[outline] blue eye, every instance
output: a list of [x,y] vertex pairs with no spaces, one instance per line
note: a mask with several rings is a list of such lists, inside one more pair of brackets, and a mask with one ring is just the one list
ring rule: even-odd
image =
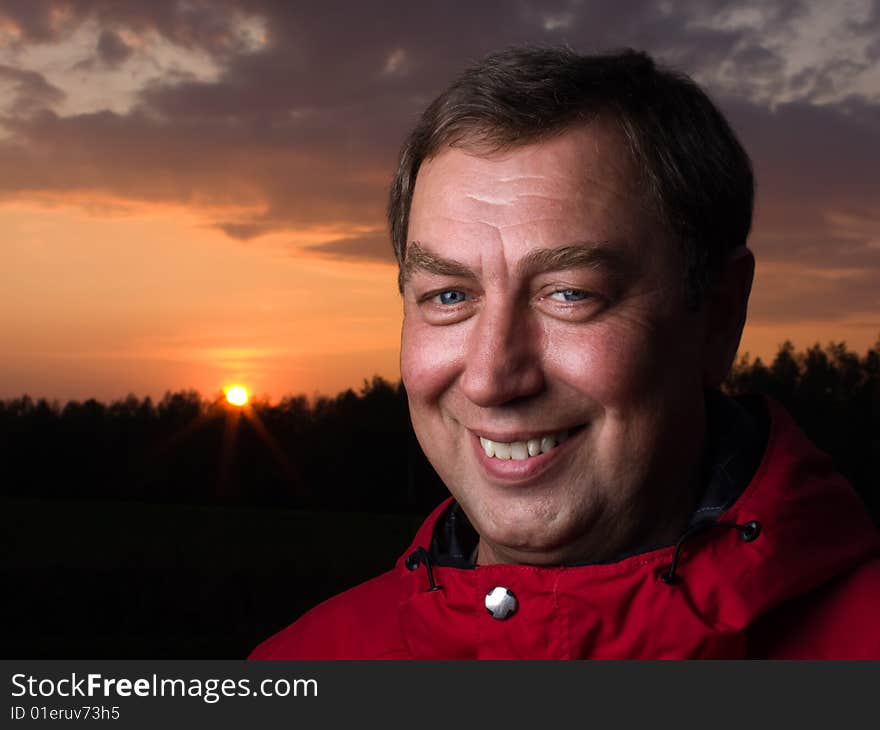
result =
[[586,291],[575,289],[566,289],[553,292],[550,296],[558,301],[573,302],[581,301],[587,299],[589,295]]
[[447,290],[437,294],[435,298],[441,305],[453,305],[465,301],[466,297],[465,293],[459,290]]

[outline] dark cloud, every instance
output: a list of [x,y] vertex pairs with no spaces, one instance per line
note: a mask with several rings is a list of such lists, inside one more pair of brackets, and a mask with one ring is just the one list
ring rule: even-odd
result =
[[[573,3],[488,2],[468,5],[388,3],[380,14],[368,4],[331,1],[308,5],[297,3],[173,2],[133,3],[86,0],[74,3],[11,3],[2,8],[29,39],[55,38],[89,18],[107,26],[101,41],[105,61],[119,62],[126,52],[115,29],[154,30],[178,45],[203,48],[225,57],[221,78],[208,83],[168,76],[142,90],[137,108],[127,115],[88,114],[70,117],[45,116],[36,123],[6,122],[15,137],[3,145],[0,156],[35,161],[51,154],[52,169],[24,170],[0,183],[0,190],[35,186],[50,190],[88,189],[149,200],[176,200],[184,203],[236,201],[263,204],[259,215],[218,223],[223,230],[238,239],[328,220],[360,227],[382,225],[385,193],[399,143],[419,111],[459,69],[492,49],[519,42],[568,42],[578,47],[639,44],[668,35],[681,20],[663,15],[650,0],[605,9]],[[228,53],[244,10],[265,17],[269,43],[258,52]],[[734,41],[735,33],[700,32],[698,42],[720,54]],[[66,22],[52,25],[60,14]]]
[[[880,212],[878,197],[880,161],[880,105],[853,97],[839,104],[820,106],[804,102],[779,105],[773,110],[735,100],[724,104],[739,135],[754,161],[758,190],[755,226],[751,244],[758,260],[758,273],[751,306],[751,320],[775,324],[802,320],[841,321],[854,312],[880,312]],[[874,326],[880,328],[880,315]]]
[[[760,310],[772,317],[796,312],[793,302],[814,292],[841,309],[872,305],[870,290],[878,283],[877,171],[880,167],[880,105],[859,97],[821,106],[815,101],[836,96],[867,62],[852,58],[809,68],[793,80],[785,75],[786,60],[765,39],[801,18],[810,4],[796,1],[736,3],[762,13],[762,28],[724,27],[702,22],[734,7],[723,0],[689,0],[665,5],[649,0],[624,3],[508,1],[426,3],[390,2],[381,5],[330,0],[311,4],[266,0],[158,0],[154,2],[13,0],[0,6],[0,17],[19,30],[23,43],[57,41],[88,20],[101,29],[96,55],[106,67],[125,63],[132,53],[122,36],[155,32],[177,46],[208,52],[222,71],[212,82],[170,74],[140,90],[135,108],[123,115],[104,112],[63,117],[42,109],[58,103],[64,94],[37,74],[8,66],[0,68],[0,78],[16,86],[15,106],[2,123],[8,136],[0,142],[0,198],[28,191],[105,193],[108,197],[203,206],[233,206],[255,212],[225,215],[210,223],[238,241],[309,226],[335,226],[340,237],[303,249],[311,255],[392,261],[385,235],[342,236],[343,230],[383,230],[385,197],[399,144],[421,109],[467,64],[496,49],[517,43],[566,44],[584,52],[633,46],[698,77],[712,78],[720,67],[731,67],[736,84],[713,90],[754,159],[759,189],[754,245],[759,260],[770,263],[791,262],[847,273],[832,278],[787,282],[786,297],[760,293]],[[245,17],[265,19],[266,45],[251,47],[241,33]],[[871,19],[853,27],[853,32],[877,34],[871,53],[880,53],[877,2]],[[799,101],[770,107],[748,100],[784,93]]]
[[870,61],[875,63],[880,61],[880,37],[869,45],[866,51],[866,58]]
[[8,0],[0,6],[0,18],[13,28],[24,42],[49,42],[57,39],[58,23],[54,19],[53,13],[58,11],[60,5],[49,0]]
[[4,65],[0,65],[0,84],[7,85],[13,90],[13,98],[5,113],[21,117],[28,117],[36,111],[50,107],[64,100],[65,96],[64,92],[47,81],[41,74]]
[[756,74],[761,75],[778,74],[784,69],[784,60],[776,53],[760,45],[752,44],[741,48],[733,54],[732,59],[739,73],[743,75]]
[[866,17],[862,19],[845,18],[844,21],[848,29],[855,33],[866,32],[876,32],[878,27],[880,27],[880,0],[868,0],[868,5],[869,11]]
[[336,258],[363,260],[369,260],[387,263],[393,263],[395,259],[389,237],[384,233],[336,239],[323,243],[306,246],[305,250],[321,255]]
[[854,313],[873,314],[875,318],[871,326],[880,329],[880,275],[876,270],[844,273],[812,270],[794,265],[764,273],[758,268],[758,283],[753,291],[750,303],[749,321],[764,324],[782,324],[806,321],[841,322],[850,318]]
[[[43,43],[62,40],[88,20],[96,21],[103,27],[126,28],[136,33],[156,32],[176,44],[190,48],[199,48],[215,54],[237,53],[243,49],[239,26],[242,17],[251,14],[250,4],[244,0],[154,0],[147,2],[135,0],[5,0],[0,7],[0,19],[13,28],[24,43],[31,42]],[[260,3],[253,5],[260,11]]]
[[[741,102],[723,103],[754,164],[758,189],[755,244],[760,255],[770,260],[797,260],[806,264],[880,267],[880,250],[872,242],[871,236],[842,224],[841,219],[862,221],[880,218],[877,208],[880,162],[880,105],[853,98],[836,105],[818,106],[802,102],[779,105],[773,110]],[[879,224],[872,230],[880,235]]]
[[111,30],[103,30],[100,35],[97,46],[98,57],[110,68],[116,68],[127,60],[132,55],[133,50],[118,34]]
[[258,231],[283,230],[290,227],[336,224],[362,225],[364,221],[382,221],[387,166],[375,171],[352,163],[343,155],[325,154],[326,148],[311,149],[297,142],[296,130],[245,130],[219,119],[211,124],[170,125],[141,112],[124,115],[107,112],[67,117],[45,112],[37,116],[6,125],[13,137],[0,143],[0,165],[11,173],[0,177],[0,198],[28,189],[62,193],[84,191],[131,199],[196,206],[249,206],[262,211],[249,219],[220,221],[227,231],[243,239]]
[[91,71],[98,68],[115,69],[119,67],[133,55],[134,51],[115,31],[105,29],[101,31],[97,42],[95,55],[89,57],[75,64],[73,68],[82,71]]
[[214,225],[230,237],[238,240],[245,241],[253,239],[271,232],[274,227],[270,224],[266,223],[246,222],[248,223],[221,222]]
[[810,101],[826,99],[839,96],[841,88],[845,88],[849,80],[868,68],[872,62],[867,58],[863,61],[857,62],[850,59],[840,59],[832,61],[820,67],[811,66],[804,69],[793,77],[784,85],[780,85],[781,89],[795,93],[799,99]]

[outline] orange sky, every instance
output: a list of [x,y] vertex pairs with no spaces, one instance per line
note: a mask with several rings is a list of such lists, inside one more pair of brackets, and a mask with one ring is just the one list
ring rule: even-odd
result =
[[210,395],[230,382],[240,382],[275,399],[287,393],[335,393],[375,373],[394,380],[398,378],[399,301],[394,267],[377,263],[352,263],[291,255],[288,236],[280,246],[267,239],[256,245],[242,245],[180,210],[152,208],[116,216],[103,216],[66,205],[47,209],[23,204],[0,206],[0,226],[13,242],[6,252],[6,270],[16,272],[0,292],[0,337],[15,344],[15,352],[2,363],[4,397],[28,393],[66,399],[93,396],[108,400],[132,392],[143,395],[191,387]]
[[414,116],[469,59],[512,42],[566,42],[580,49],[629,45],[643,48],[695,75],[717,97],[754,160],[759,193],[752,239],[759,265],[742,350],[769,360],[785,338],[799,347],[842,340],[862,355],[880,335],[880,69],[870,49],[880,45],[880,21],[868,2],[850,1],[845,18],[816,8],[793,14],[786,4],[706,3],[698,16],[655,3],[604,10],[597,30],[598,5],[587,3],[549,14],[541,3],[485,4],[464,16],[403,4],[376,23],[372,13],[348,3],[343,25],[332,12],[259,2],[170,2],[162,13],[149,3],[73,3],[60,0],[0,10],[0,238],[5,274],[0,293],[0,399],[27,394],[58,400],[152,395],[191,387],[209,396],[234,381],[274,400],[291,393],[335,393],[377,374],[396,381],[400,307],[382,213],[397,148]]
[[[95,397],[106,400],[134,394],[159,396],[167,390],[195,388],[207,396],[231,382],[241,382],[274,400],[290,393],[335,393],[375,374],[396,381],[401,304],[396,288],[396,269],[390,264],[351,262],[290,255],[288,238],[274,244],[269,236],[257,245],[237,243],[181,210],[153,208],[113,216],[86,212],[75,206],[46,207],[24,204],[0,206],[0,227],[12,240],[5,253],[5,270],[13,273],[0,292],[0,338],[16,345],[0,365],[4,398],[26,393],[61,399]],[[851,323],[749,323],[741,349],[768,359],[786,337],[801,345],[843,339],[860,353],[875,343],[876,327],[854,316]],[[760,303],[766,290],[785,285],[786,271],[760,266],[753,301]]]

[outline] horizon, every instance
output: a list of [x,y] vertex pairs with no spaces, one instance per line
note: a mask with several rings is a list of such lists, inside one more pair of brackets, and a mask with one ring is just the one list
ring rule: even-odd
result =
[[[26,398],[36,403],[44,401],[53,406],[64,406],[70,403],[84,403],[92,400],[107,406],[134,398],[142,403],[148,399],[156,405],[164,399],[178,395],[196,394],[203,405],[231,408],[228,402],[228,390],[244,386],[246,393],[246,402],[242,404],[232,403],[232,410],[244,407],[278,407],[283,401],[304,398],[310,408],[321,399],[333,400],[350,392],[360,395],[374,387],[379,381],[395,389],[403,386],[400,378],[391,379],[374,372],[371,376],[363,376],[359,382],[346,385],[334,392],[314,390],[310,393],[289,391],[275,398],[267,393],[255,392],[244,384],[231,383],[208,394],[194,387],[183,387],[168,389],[160,393],[139,393],[132,391],[119,395],[108,397],[89,396],[63,399],[31,394],[26,392],[8,396],[0,396],[0,403],[7,403]],[[790,346],[800,364],[809,350],[819,347],[827,356],[832,348],[843,346],[847,354],[855,355],[863,363],[871,351],[880,356],[880,332],[874,345],[861,352],[849,348],[846,342],[827,341],[824,345],[817,341],[807,347],[799,348],[790,340],[779,343],[772,357],[767,358],[747,352],[738,352],[732,370],[741,364],[744,358],[746,367],[753,367],[759,362],[766,367],[771,367],[778,354]]]

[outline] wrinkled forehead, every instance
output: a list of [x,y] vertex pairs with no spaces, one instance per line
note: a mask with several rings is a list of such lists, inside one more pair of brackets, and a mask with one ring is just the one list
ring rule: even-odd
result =
[[411,218],[445,205],[462,207],[501,206],[512,208],[518,203],[523,214],[528,215],[527,198],[540,196],[565,203],[586,195],[592,197],[615,196],[640,207],[646,206],[641,175],[623,133],[615,122],[599,119],[523,145],[508,146],[499,150],[489,150],[483,145],[469,145],[466,140],[452,147],[446,146],[422,163],[417,178],[410,211]]
[[[593,229],[596,235],[609,233],[610,228],[629,228],[644,222],[647,207],[637,171],[623,136],[614,125],[597,121],[533,143],[490,152],[465,146],[446,147],[422,164],[417,179],[410,212],[409,240],[450,224],[485,226],[503,230],[527,227],[546,233],[552,228],[573,235]],[[618,231],[631,236],[633,231]]]

